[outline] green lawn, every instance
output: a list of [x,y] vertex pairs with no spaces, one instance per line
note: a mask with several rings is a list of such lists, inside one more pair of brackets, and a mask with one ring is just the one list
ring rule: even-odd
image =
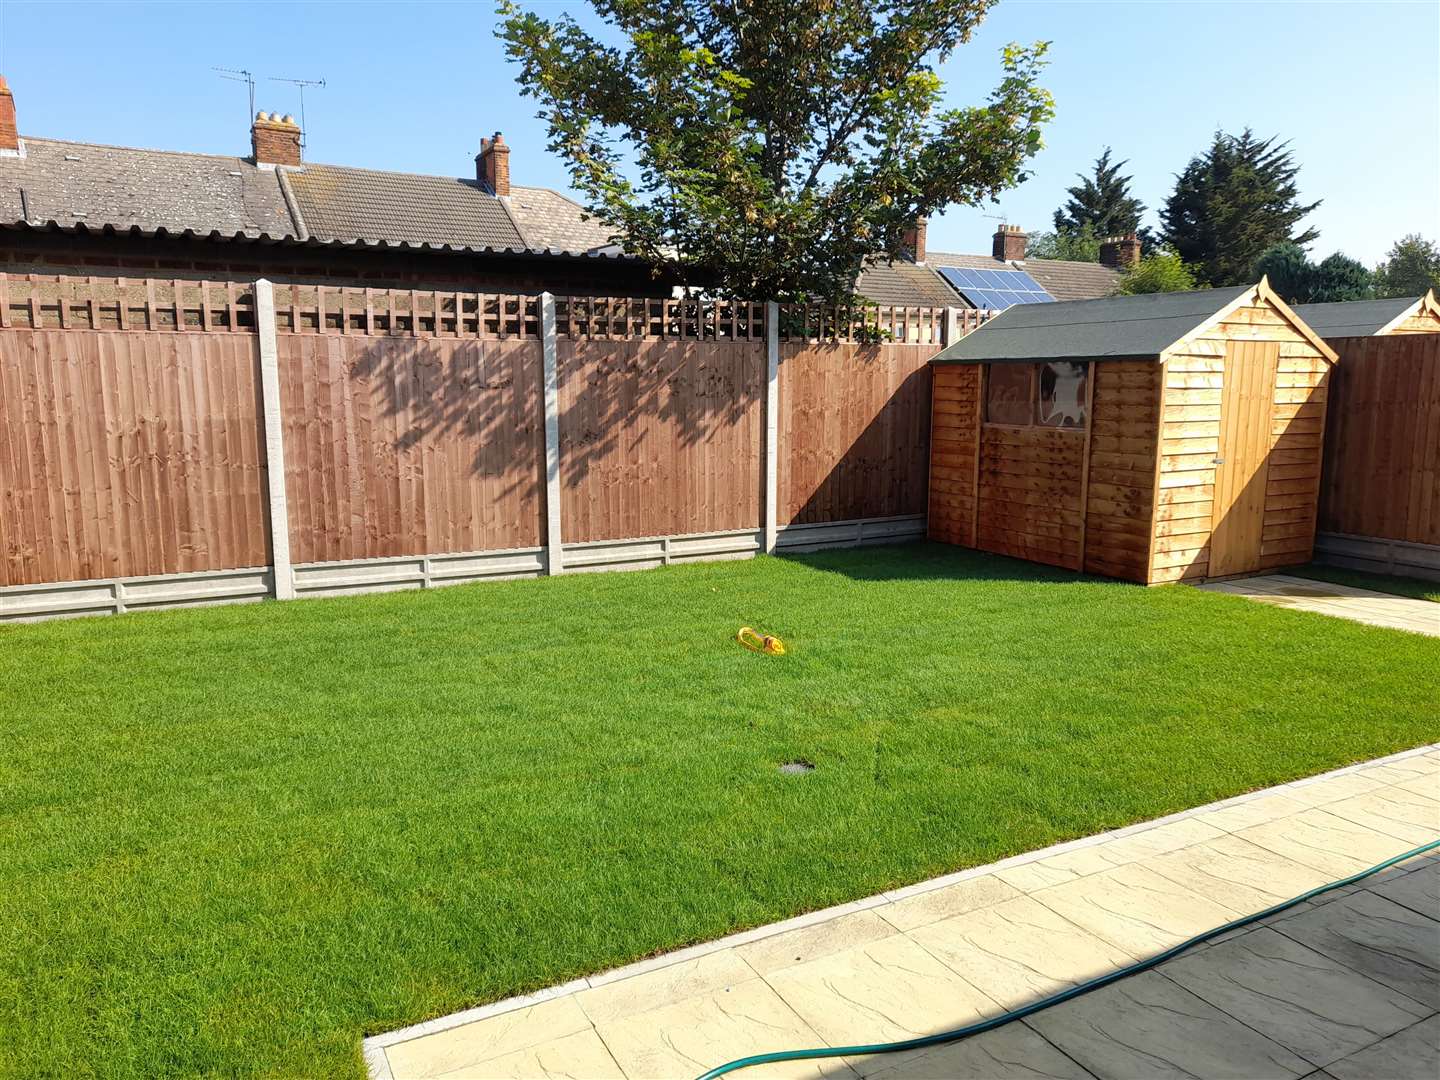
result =
[[1440,602],[1440,583],[1402,576],[1385,575],[1318,564],[1311,564],[1304,567],[1282,572],[1295,576],[1366,589],[1435,602]]
[[[1440,642],[1181,587],[1144,590],[938,546],[913,546],[427,591],[0,627],[0,1074],[112,1077],[174,1075],[361,1076],[360,1037],[904,883],[1440,739]],[[730,638],[742,622],[784,636],[790,654],[772,659],[743,652]],[[819,765],[808,777],[779,776],[776,764],[797,757]]]

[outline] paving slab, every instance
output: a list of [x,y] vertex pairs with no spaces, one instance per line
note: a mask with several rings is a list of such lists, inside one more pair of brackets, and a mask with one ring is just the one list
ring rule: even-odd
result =
[[1261,602],[1384,627],[1440,637],[1440,605],[1434,602],[1279,574],[1270,574],[1201,585],[1200,589],[1237,595]]
[[[1375,893],[1361,890],[1332,903],[1318,906],[1272,924],[1278,932],[1428,1006],[1431,1010],[1440,1010],[1440,923]],[[1440,873],[1426,868],[1415,873]]]
[[[777,1050],[893,1041],[951,1029],[1018,1008],[1404,852],[1440,830],[1440,746],[1431,746],[1005,860],[803,916],[366,1040],[364,1053],[372,1078],[684,1078],[741,1056]],[[1377,1077],[1418,1059],[1428,1080],[1438,1076],[1421,1017],[1440,1008],[1440,857],[1432,853],[1217,938],[1145,972],[961,1042],[902,1053],[781,1063],[742,1071],[739,1077],[939,1078],[1195,1076],[1216,1077]]]
[[1440,1072],[1440,1016],[1432,1016],[1372,1046],[1330,1066],[1328,1072],[1337,1080],[1433,1080]]
[[1266,926],[1209,949],[1193,951],[1162,966],[1159,970],[1192,993],[1315,1064],[1323,1066],[1347,1056],[1421,1020],[1431,1011],[1410,997],[1355,972],[1345,964],[1306,947]]
[[1159,1078],[1231,1077],[1252,1080],[1292,1080],[1313,1071],[1314,1065],[1157,973],[1145,972],[1027,1018],[1024,1023],[1099,1078]]

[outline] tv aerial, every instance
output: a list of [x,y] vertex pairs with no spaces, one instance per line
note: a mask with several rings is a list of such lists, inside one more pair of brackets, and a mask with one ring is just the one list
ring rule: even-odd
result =
[[247,125],[252,121],[255,115],[255,90],[256,80],[252,72],[244,69],[231,69],[216,66],[211,69],[219,73],[221,77],[230,81],[242,82],[247,85],[249,106],[246,118]]
[[305,118],[305,91],[307,87],[322,88],[326,87],[326,81],[323,77],[317,80],[281,77],[269,77],[269,81],[277,81],[295,85],[299,91],[299,98],[301,126],[301,147],[305,146],[309,128]]

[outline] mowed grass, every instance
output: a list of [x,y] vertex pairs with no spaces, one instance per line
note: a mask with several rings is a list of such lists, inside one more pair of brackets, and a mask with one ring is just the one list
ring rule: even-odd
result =
[[[0,628],[0,1072],[23,1076],[361,1076],[360,1037],[934,875],[1440,739],[1440,641],[1178,587],[1144,590],[945,547],[922,545],[318,601],[195,610]],[[741,623],[784,636],[789,655],[766,659],[731,641]],[[776,764],[801,757],[819,766],[810,776],[780,776]]]

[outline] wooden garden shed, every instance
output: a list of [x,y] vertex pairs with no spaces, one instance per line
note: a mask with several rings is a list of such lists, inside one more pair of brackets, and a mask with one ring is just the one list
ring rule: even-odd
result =
[[1220,578],[1305,562],[1311,558],[1322,457],[1328,377],[1337,354],[1261,281],[1257,286],[1013,306],[933,358],[933,417],[928,530],[932,539],[1144,583]]

